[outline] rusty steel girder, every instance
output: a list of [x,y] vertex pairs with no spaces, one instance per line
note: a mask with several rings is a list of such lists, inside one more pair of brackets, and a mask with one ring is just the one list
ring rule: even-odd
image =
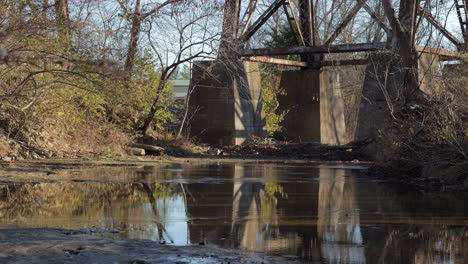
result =
[[243,57],[256,56],[273,56],[296,55],[318,54],[333,53],[362,52],[375,51],[382,50],[387,47],[387,43],[360,43],[356,44],[344,44],[325,46],[305,46],[285,48],[280,48],[246,49],[241,51],[239,55]]
[[[246,43],[282,6],[288,16],[288,21],[294,33],[300,35],[296,37],[298,46],[279,49],[248,49],[240,51],[240,56],[246,57],[253,56],[271,56],[294,55],[301,55],[303,61],[310,61],[310,54],[320,54],[338,52],[375,51],[375,50],[388,48],[388,45],[381,43],[361,43],[357,44],[351,43],[340,45],[333,44],[337,38],[356,16],[361,9],[367,12],[370,16],[391,39],[392,33],[391,27],[387,24],[386,19],[378,15],[368,4],[372,0],[357,0],[332,33],[328,38],[324,39],[321,45],[317,40],[317,21],[315,1],[311,0],[275,0],[271,4],[255,21],[247,23],[239,37],[240,43]],[[418,1],[414,0],[415,8],[413,19],[414,29],[412,29],[413,38],[412,41],[415,42],[415,35],[424,18],[428,22],[461,51],[466,50],[468,41],[468,0],[454,0],[456,10],[462,33],[463,39],[461,40],[454,34],[450,32],[444,24],[437,21],[428,9],[430,6],[430,1]],[[300,16],[296,18],[291,9],[293,4]],[[457,56],[458,53],[451,53],[445,52],[444,54],[453,54]]]

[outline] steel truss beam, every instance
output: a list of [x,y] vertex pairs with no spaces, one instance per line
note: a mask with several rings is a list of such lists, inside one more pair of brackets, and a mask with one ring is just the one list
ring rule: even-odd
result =
[[294,35],[296,40],[297,44],[301,46],[305,46],[308,42],[307,38],[305,38],[306,34],[304,34],[304,29],[295,12],[292,5],[295,3],[290,1],[292,0],[286,0],[283,5],[284,10],[286,17],[287,17],[290,28]]
[[[246,61],[258,62],[262,63],[293,67],[304,68],[308,68],[309,66],[307,62],[290,60],[286,59],[273,58],[268,56],[241,56],[240,59]],[[441,58],[441,60],[447,60],[468,59],[468,54],[461,53],[447,50],[443,49],[437,49],[420,46],[416,47],[417,52],[422,53],[439,55]],[[330,60],[319,62],[320,66],[326,67],[333,66],[340,66],[363,65],[367,65],[370,61],[366,58],[364,59],[356,59],[334,60]]]
[[[387,43],[381,43],[371,44],[367,43],[353,44],[345,44],[326,46],[304,47],[298,47],[274,49],[267,48],[261,49],[247,49],[240,52],[239,56],[243,58],[249,57],[274,56],[299,55],[317,54],[346,53],[360,52],[383,51],[387,50]],[[429,53],[439,55],[445,57],[449,57],[463,59],[468,59],[468,54],[444,49],[421,46],[416,46],[416,51],[423,53]]]
[[463,36],[465,41],[465,45],[467,45],[468,43],[468,0],[454,0],[455,2],[455,7],[457,11],[457,14],[461,28],[462,34]]
[[[275,0],[267,9],[253,24],[248,27],[244,28],[243,33],[239,39],[243,42],[248,41],[267,21],[281,6],[285,7],[285,11],[290,18],[291,28],[296,27],[299,35],[297,39],[299,47],[293,47],[281,49],[263,49],[245,50],[241,51],[241,56],[265,56],[288,55],[302,55],[319,54],[339,52],[373,51],[385,48],[385,43],[379,43],[375,44],[367,43],[354,44],[332,45],[332,44],[361,9],[365,10],[378,24],[387,34],[392,35],[391,30],[385,23],[385,18],[379,17],[367,3],[367,0],[356,0],[356,3],[332,34],[328,38],[323,46],[317,46],[315,41],[316,32],[314,11],[313,0],[299,0],[299,10],[300,16],[298,20],[294,15],[291,5],[291,0]],[[426,10],[427,6],[423,7],[417,6],[414,16],[415,24],[413,38],[423,19],[425,19],[430,23],[460,50],[467,48],[468,38],[468,0],[454,0],[464,39],[464,41],[461,41],[451,33]],[[289,5],[289,11],[293,13],[289,15],[286,6]],[[418,13],[420,17],[418,23],[416,17]],[[453,55],[459,56],[454,53]]]
[[281,59],[264,56],[253,56],[249,57],[240,57],[241,60],[248,61],[264,63],[269,64],[274,64],[278,65],[287,66],[297,67],[304,68],[308,67],[307,63],[302,61],[297,61],[285,59]]
[[428,10],[424,10],[423,8],[419,7],[418,8],[418,12],[421,17],[421,21],[425,17],[428,21],[430,23],[438,30],[451,42],[460,50],[463,46],[463,43],[460,41],[442,25],[436,20]]
[[356,15],[362,7],[365,4],[366,0],[357,0],[357,2],[355,5],[337,28],[324,44],[328,46],[333,43],[336,39],[341,33],[344,29],[352,20]]
[[[289,60],[285,59],[280,59],[263,56],[256,56],[252,57],[240,57],[241,60],[248,61],[264,63],[269,64],[302,68],[307,68],[310,66],[306,62]],[[363,65],[367,65],[369,61],[368,59],[351,59],[347,60],[343,60],[323,61],[319,64],[324,67],[335,66],[342,66]]]
[[459,52],[443,49],[437,48],[433,48],[422,46],[416,46],[416,51],[420,53],[424,53],[438,55],[442,57],[442,60],[465,59],[464,60],[468,59],[468,54],[466,53]]
[[272,48],[256,49],[250,49],[242,50],[239,55],[242,57],[263,56],[273,56],[296,55],[323,54],[332,53],[338,53],[361,52],[374,51],[383,50],[387,47],[387,43],[360,43],[358,44],[344,44],[324,46],[306,46],[286,48],[270,49]]
[[266,11],[249,27],[245,30],[244,34],[241,35],[240,40],[244,42],[248,41],[266,22],[280,7],[284,4],[285,0],[275,0],[272,5],[270,5]]

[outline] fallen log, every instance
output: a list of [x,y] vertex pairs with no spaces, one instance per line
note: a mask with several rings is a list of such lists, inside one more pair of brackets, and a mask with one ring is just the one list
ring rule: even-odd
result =
[[146,151],[146,154],[153,155],[163,155],[165,151],[165,149],[161,147],[157,146],[144,144],[138,143],[132,143],[131,147],[132,146],[134,148],[138,148],[142,149]]
[[146,154],[145,150],[141,148],[137,148],[131,147],[133,148],[129,148],[128,150],[131,155],[140,156],[145,156]]

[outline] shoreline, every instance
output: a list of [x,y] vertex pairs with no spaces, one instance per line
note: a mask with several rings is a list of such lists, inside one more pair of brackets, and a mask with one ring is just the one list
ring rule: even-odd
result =
[[232,249],[226,249],[213,245],[200,245],[180,246],[164,245],[154,241],[144,240],[118,239],[109,239],[96,235],[90,234],[84,230],[75,230],[48,228],[0,228],[0,263],[96,263],[135,263],[139,264],[156,263],[166,264],[181,263],[202,263],[206,264],[225,263],[237,264],[246,263],[267,264],[298,263],[298,261],[282,256],[275,256],[264,253]]
[[[357,167],[368,171],[368,176],[393,184],[399,184],[404,185],[416,191],[432,193],[457,192],[468,196],[468,186],[457,184],[443,184],[438,178],[430,178],[422,176],[414,178],[406,177],[394,177],[386,176],[384,171],[373,168],[375,162],[358,160],[348,161],[324,160],[295,157],[248,156],[228,155],[223,156],[209,155],[200,155],[180,157],[165,155],[162,156],[130,157],[124,159],[90,158],[70,158],[58,159],[50,158],[25,160],[8,162],[0,161],[0,168],[18,168],[53,167],[52,170],[70,169],[79,167],[98,166],[110,167],[121,166],[148,166],[174,163],[199,165],[213,163],[235,163],[242,162],[265,163],[302,164],[334,166],[344,166]],[[0,173],[0,182],[2,182],[2,173]],[[18,173],[23,173],[19,170]]]

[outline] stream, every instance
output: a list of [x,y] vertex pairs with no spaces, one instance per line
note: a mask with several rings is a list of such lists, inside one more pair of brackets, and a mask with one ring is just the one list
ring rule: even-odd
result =
[[453,194],[424,194],[368,176],[363,166],[323,165],[300,163],[268,162],[223,162],[201,163],[183,162],[147,165],[95,166],[79,166],[57,169],[54,165],[40,166],[26,172],[33,175],[37,169],[41,175],[29,181],[7,176],[12,173],[21,174],[23,169],[2,169],[4,181],[0,181],[0,229],[55,228],[70,230],[82,230],[96,236],[114,240],[151,240],[167,246],[213,245],[226,249],[260,252],[273,256],[287,257],[303,263],[468,263],[468,203],[466,198]]

